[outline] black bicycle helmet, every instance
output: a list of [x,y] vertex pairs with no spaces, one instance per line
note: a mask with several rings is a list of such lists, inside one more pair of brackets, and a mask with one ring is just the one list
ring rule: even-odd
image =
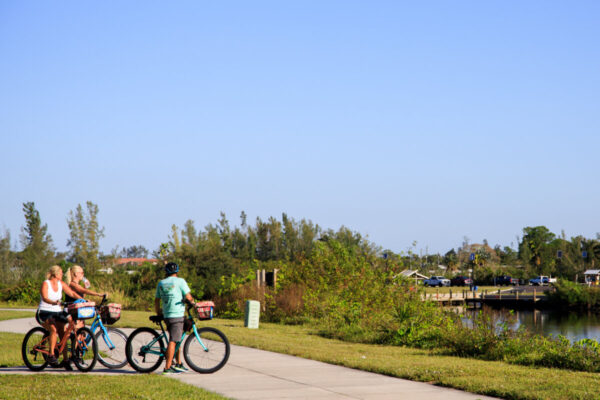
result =
[[179,266],[178,264],[173,262],[170,262],[165,265],[165,271],[167,275],[171,275],[177,273],[179,270]]

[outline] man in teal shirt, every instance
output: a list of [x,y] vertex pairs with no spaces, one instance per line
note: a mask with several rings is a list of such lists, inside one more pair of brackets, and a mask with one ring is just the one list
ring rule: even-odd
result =
[[185,312],[185,304],[184,299],[194,304],[189,287],[186,281],[182,278],[176,277],[180,267],[175,262],[170,262],[164,267],[167,277],[158,283],[155,296],[155,310],[157,314],[163,316],[169,332],[169,341],[166,354],[166,362],[163,374],[169,374],[186,372],[187,368],[182,363],[180,357],[180,351],[177,352],[176,363],[172,365],[175,351],[176,343],[180,341],[183,333],[184,318]]

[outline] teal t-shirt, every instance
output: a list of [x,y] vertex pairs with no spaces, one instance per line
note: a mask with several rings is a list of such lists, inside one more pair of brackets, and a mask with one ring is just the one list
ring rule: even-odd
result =
[[162,280],[158,283],[155,298],[160,298],[162,302],[163,317],[168,318],[172,318],[183,317],[185,313],[185,308],[184,299],[186,294],[190,292],[187,282],[182,278],[172,276]]

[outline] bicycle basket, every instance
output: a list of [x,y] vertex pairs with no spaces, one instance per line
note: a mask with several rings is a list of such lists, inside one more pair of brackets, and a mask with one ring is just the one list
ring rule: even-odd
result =
[[78,319],[89,319],[95,317],[95,302],[80,302],[79,303],[75,303],[67,305],[67,311],[73,318]]
[[121,311],[121,304],[114,303],[110,303],[100,308],[100,315],[103,323],[108,325],[116,323],[120,319]]
[[214,303],[211,301],[205,301],[201,302],[197,302],[195,306],[196,310],[198,314],[198,318],[201,320],[208,320],[213,318],[214,307]]

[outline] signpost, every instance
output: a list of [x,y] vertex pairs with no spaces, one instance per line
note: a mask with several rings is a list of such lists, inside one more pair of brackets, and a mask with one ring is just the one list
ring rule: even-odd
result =
[[250,329],[258,329],[259,325],[260,311],[260,302],[253,300],[246,301],[245,318],[244,326]]

